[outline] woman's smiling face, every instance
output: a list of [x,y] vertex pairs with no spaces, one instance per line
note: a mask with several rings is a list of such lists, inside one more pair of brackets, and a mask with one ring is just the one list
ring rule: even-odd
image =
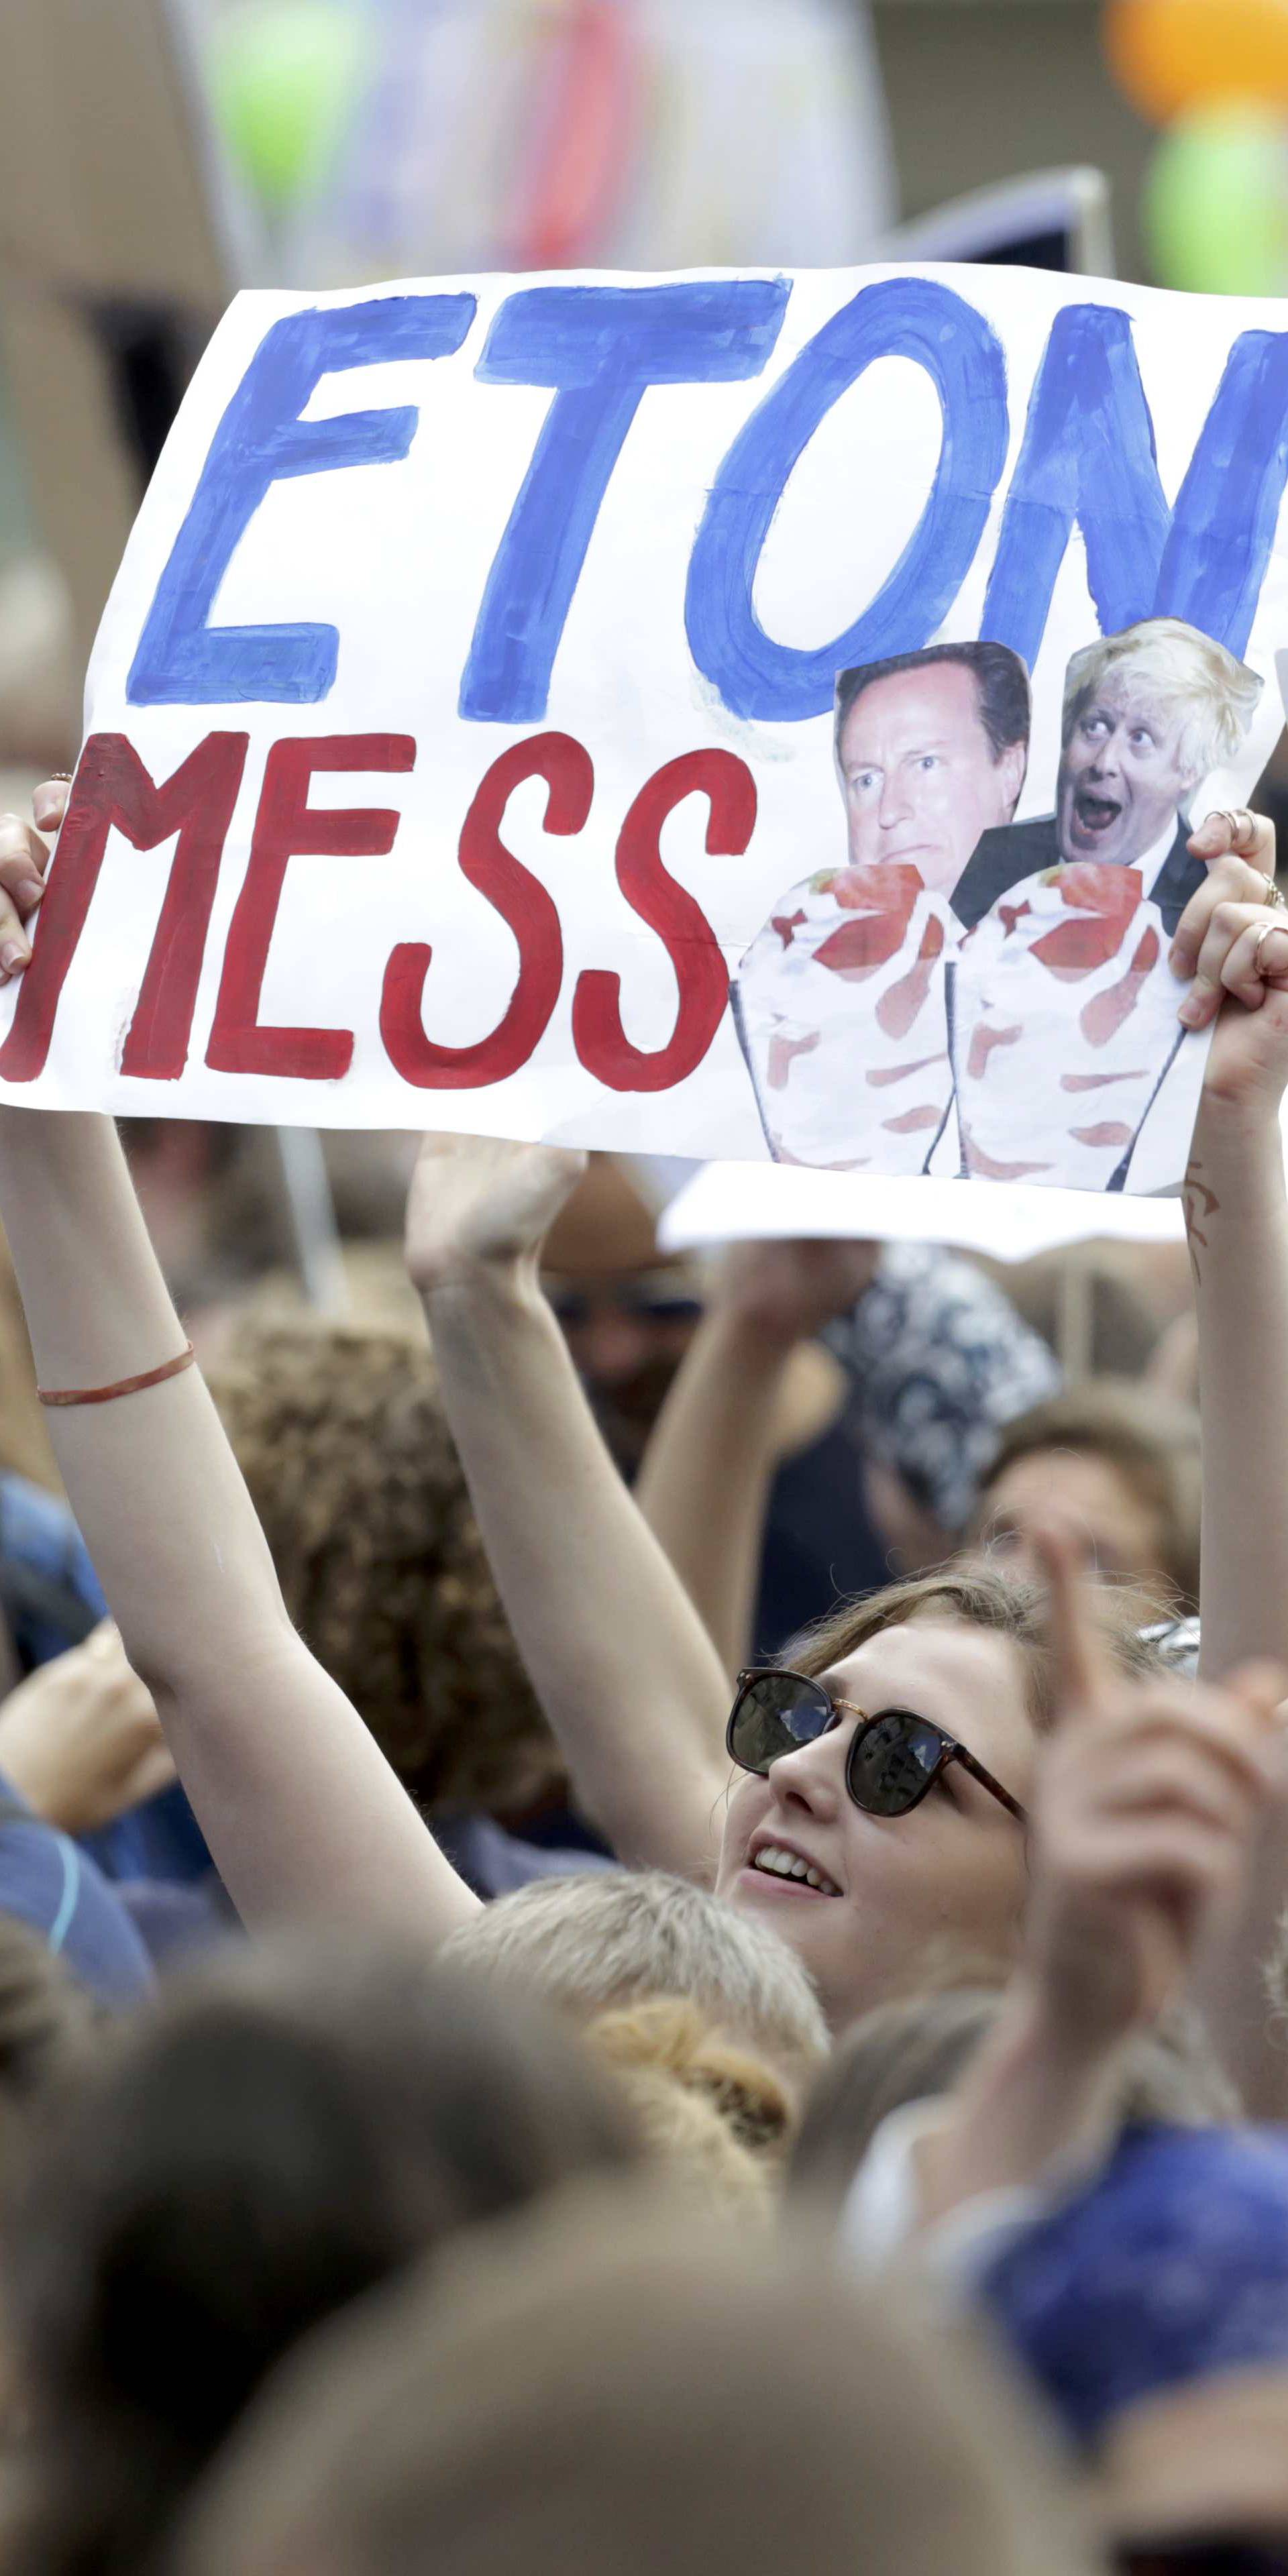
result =
[[[838,2029],[911,1982],[920,1955],[953,1945],[972,1958],[1006,1958],[1013,1949],[1026,1885],[1022,1826],[959,1764],[950,1765],[918,1807],[901,1819],[876,1819],[856,1807],[846,1787],[845,1764],[857,1718],[844,1713],[839,1727],[774,1763],[767,1777],[739,1774],[729,1801],[716,1889],[730,1902],[757,1909],[794,1948],[814,1978],[830,2023]],[[963,1743],[1023,1805],[1029,1797],[1035,1749],[1021,1650],[1003,1635],[950,1618],[924,1618],[880,1631],[820,1677],[831,1697],[872,1714],[894,1706],[911,1709]],[[771,1872],[762,1856],[772,1853],[796,1855],[820,1884]]]

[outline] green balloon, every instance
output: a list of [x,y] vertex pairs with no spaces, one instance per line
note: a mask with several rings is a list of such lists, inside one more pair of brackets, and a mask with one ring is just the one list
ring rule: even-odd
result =
[[213,109],[229,151],[247,181],[271,210],[281,213],[324,176],[350,115],[366,53],[364,17],[359,7],[343,0],[248,0],[225,12],[215,25],[208,60]]
[[1288,124],[1276,114],[1250,106],[1226,105],[1197,111],[1178,120],[1161,136],[1147,176],[1142,203],[1142,225],[1155,276],[1167,288],[1268,297],[1288,294]]

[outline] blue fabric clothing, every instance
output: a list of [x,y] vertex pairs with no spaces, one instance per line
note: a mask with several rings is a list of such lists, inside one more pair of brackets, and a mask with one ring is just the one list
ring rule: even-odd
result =
[[82,1641],[107,1613],[107,1605],[80,1532],[65,1505],[39,1487],[12,1473],[0,1473],[0,1595],[4,1595],[3,1568],[12,1567],[37,1579],[27,1595],[19,1582],[4,1600],[14,1644],[24,1671],[31,1671]]
[[124,2007],[146,1995],[153,1983],[148,1951],[126,1908],[92,1860],[74,1841],[37,1818],[0,1774],[0,1911],[23,1921],[42,1934],[89,1991],[110,2007]]
[[985,2269],[979,2286],[985,2303],[1076,2443],[1092,2449],[1103,2428],[1137,2400],[1227,2371],[1288,2366],[1288,2133],[1275,2129],[1174,2128],[1160,2124],[1129,2129],[1098,2181],[1025,2230]]
[[[18,1475],[0,1473],[0,1598],[24,1674],[81,1643],[107,1613],[107,1604],[83,1540],[66,1505]],[[186,1883],[204,1879],[213,1871],[209,1852],[183,1790],[176,1784],[102,1830],[81,1838],[81,1845],[109,1880],[153,1880]]]
[[451,1865],[484,1902],[539,1879],[617,1867],[610,1857],[583,1847],[542,1847],[516,1837],[482,1814],[463,1814],[448,1818],[435,1817],[432,1824],[433,1836]]

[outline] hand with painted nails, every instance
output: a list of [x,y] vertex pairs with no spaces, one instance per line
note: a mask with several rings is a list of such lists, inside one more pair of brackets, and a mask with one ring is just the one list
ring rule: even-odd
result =
[[0,985],[8,982],[31,962],[31,923],[45,889],[45,876],[50,854],[44,835],[55,835],[61,823],[70,791],[69,782],[56,778],[37,787],[32,801],[37,830],[13,813],[0,815]]
[[1185,1027],[1201,1031],[1217,1023],[1205,1078],[1204,1100],[1275,1115],[1288,1080],[1288,909],[1275,897],[1275,826],[1267,819],[1242,811],[1212,813],[1190,838],[1189,849],[1206,863],[1207,877],[1182,914],[1170,951],[1173,973],[1189,986],[1177,1012]]

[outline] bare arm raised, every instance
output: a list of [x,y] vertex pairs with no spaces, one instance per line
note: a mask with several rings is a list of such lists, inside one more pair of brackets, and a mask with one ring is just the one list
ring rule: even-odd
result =
[[[193,1367],[146,1390],[101,1404],[59,1406],[49,1415],[60,1467],[134,1671],[151,1691],[185,1785],[232,1897],[249,1922],[320,1912],[388,1926],[413,1920],[443,1934],[475,1910],[476,1901],[444,1860],[357,1713],[292,1630],[254,1511],[201,1376]],[[0,1208],[22,1291],[41,1385],[59,1390],[100,1387],[153,1369],[184,1350],[184,1337],[141,1218],[112,1122],[101,1117],[0,1108]],[[12,827],[0,856],[11,894],[19,858]],[[31,835],[20,862],[37,874],[44,851]],[[61,790],[37,809],[49,825],[61,813]],[[10,925],[0,916],[0,940],[11,945]]]
[[[783,1408],[793,1363],[824,1324],[851,1307],[873,1276],[881,1248],[874,1243],[839,1241],[763,1241],[735,1246],[714,1285],[710,1308],[672,1386],[648,1446],[636,1489],[641,1511],[681,1577],[730,1673],[746,1662],[766,1509],[778,1456]],[[830,1364],[825,1354],[812,1352],[824,1373]]]
[[[1275,863],[1273,825],[1259,817],[1218,813],[1194,835],[1191,847],[1208,862],[1208,880],[1184,913],[1173,947],[1173,968],[1188,985],[1181,1016],[1199,1029],[1216,1021],[1185,1191],[1196,1305],[1203,1454],[1200,1670],[1217,1681],[1249,1655],[1288,1664],[1288,1210],[1280,1113],[1288,1072],[1288,913],[1266,904]],[[1282,2117],[1288,2109],[1288,2050],[1265,1997],[1263,1978],[1288,1901],[1288,1771],[1282,1758],[1263,1802],[1259,1836],[1239,1918],[1205,1945],[1195,1991],[1224,2059],[1253,2114]]]
[[423,1144],[408,1203],[408,1269],[425,1302],[444,1402],[505,1608],[529,1673],[567,1756],[579,1797],[624,1860],[706,1878],[713,1869],[729,1767],[723,1746],[729,1691],[718,1653],[604,1447],[537,1276],[540,1242],[583,1167],[583,1157],[555,1148],[431,1136]]

